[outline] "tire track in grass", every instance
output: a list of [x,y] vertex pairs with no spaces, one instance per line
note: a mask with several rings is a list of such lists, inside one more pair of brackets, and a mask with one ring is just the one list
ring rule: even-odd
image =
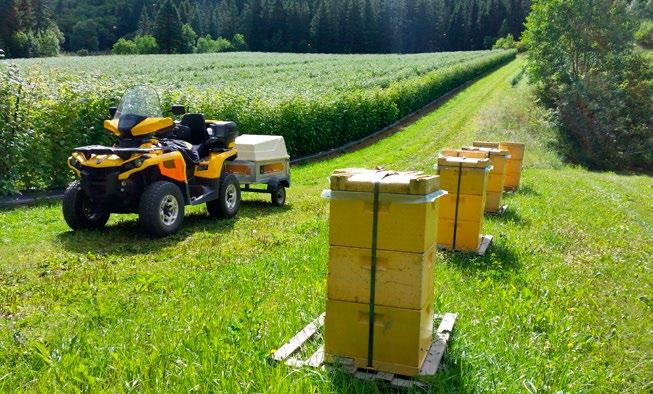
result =
[[[471,143],[476,132],[473,128],[472,121],[483,107],[495,96],[501,94],[500,84],[507,82],[522,64],[522,60],[515,60],[473,83],[445,102],[432,112],[402,130],[363,149],[327,160],[298,167],[293,169],[295,185],[313,184],[318,180],[328,176],[333,169],[346,167],[384,165],[399,170],[414,170],[431,171],[438,150],[451,146]],[[423,134],[424,128],[431,131]]]

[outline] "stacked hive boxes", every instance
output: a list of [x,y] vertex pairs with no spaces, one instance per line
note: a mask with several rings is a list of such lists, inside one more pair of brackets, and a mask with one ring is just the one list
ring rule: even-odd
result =
[[463,147],[460,156],[477,157],[468,155],[472,152],[482,154],[489,158],[493,169],[489,172],[486,199],[485,212],[494,213],[501,211],[501,200],[504,189],[504,185],[506,177],[507,164],[511,156],[509,151],[495,148],[473,147]]
[[[427,176],[419,172],[401,173],[378,170],[344,169],[335,171],[331,178],[331,190],[326,194],[330,199],[330,249],[328,269],[328,295],[325,326],[325,352],[328,360],[333,361],[340,357],[353,359],[355,366],[411,376],[418,374],[432,341],[433,297],[433,271],[435,262],[439,197],[446,192],[439,190],[438,176]],[[374,223],[374,183],[378,183],[378,202],[376,206],[376,227]],[[376,236],[373,242],[375,226]],[[374,302],[370,303],[372,294]]]
[[[481,236],[480,232],[483,224],[484,212],[488,179],[488,174],[491,169],[490,160],[484,157],[474,158],[469,157],[447,156],[452,151],[443,151],[438,157],[438,172],[440,176],[441,187],[450,193],[443,197],[441,203],[438,227],[438,244],[447,249],[465,251],[477,251],[480,245]],[[478,152],[474,154],[484,156]]]
[[495,148],[510,151],[510,157],[507,162],[505,182],[504,183],[504,190],[514,190],[518,189],[520,182],[523,158],[524,156],[525,146],[523,143],[513,142],[508,142],[504,141],[499,143],[493,142],[477,141],[472,144],[476,147]]

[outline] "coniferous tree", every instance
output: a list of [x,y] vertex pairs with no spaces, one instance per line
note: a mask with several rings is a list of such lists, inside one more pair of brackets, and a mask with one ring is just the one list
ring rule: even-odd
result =
[[152,29],[153,25],[149,10],[149,7],[146,5],[142,7],[141,13],[138,24],[137,35],[148,35],[152,33]]
[[182,47],[182,24],[177,9],[171,0],[163,0],[156,17],[153,29],[153,34],[161,51],[165,53],[179,53]]
[[313,38],[313,46],[317,52],[329,52],[331,49],[331,45],[333,34],[330,23],[326,4],[324,3],[328,0],[319,0],[317,4],[317,8],[315,13],[311,22],[311,31]]

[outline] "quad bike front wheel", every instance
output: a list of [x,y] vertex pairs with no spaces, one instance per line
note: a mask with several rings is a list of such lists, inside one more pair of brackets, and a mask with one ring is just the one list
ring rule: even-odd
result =
[[107,222],[111,214],[101,210],[94,206],[89,198],[82,189],[79,181],[74,181],[69,185],[64,193],[62,206],[64,219],[71,229],[75,230],[90,229],[95,229],[102,228]]
[[156,237],[161,237],[173,234],[178,231],[183,221],[185,209],[183,197],[179,187],[170,182],[164,181],[160,181],[147,186],[142,195],[139,206],[139,222],[142,229],[149,234]]
[[217,199],[206,202],[207,210],[210,216],[222,219],[229,219],[234,217],[238,212],[241,202],[241,192],[238,179],[232,173],[223,179],[220,185],[219,195]]

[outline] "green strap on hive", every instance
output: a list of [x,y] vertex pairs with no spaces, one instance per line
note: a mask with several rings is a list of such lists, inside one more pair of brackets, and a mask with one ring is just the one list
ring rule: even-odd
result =
[[374,333],[375,307],[375,288],[377,253],[378,212],[379,200],[379,182],[374,182],[373,209],[372,234],[370,281],[369,314],[368,354],[367,355],[367,365],[370,369],[373,365],[373,355]]
[[454,219],[452,247],[452,250],[455,250],[456,246],[458,216],[460,197],[461,180],[462,172],[462,162],[458,165],[459,169],[456,195],[456,199]]

